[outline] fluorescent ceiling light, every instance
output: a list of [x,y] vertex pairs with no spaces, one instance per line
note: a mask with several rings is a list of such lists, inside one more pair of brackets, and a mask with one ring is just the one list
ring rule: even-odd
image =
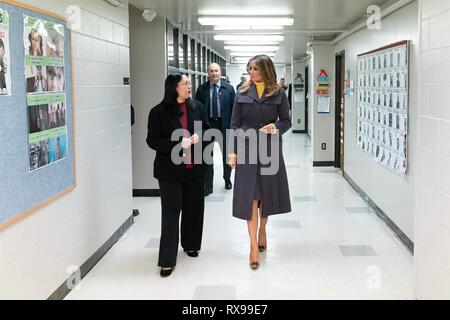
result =
[[214,30],[218,31],[235,30],[284,30],[284,27],[282,26],[257,26],[245,25],[235,26],[229,25],[231,26],[216,26],[215,25]]
[[279,46],[225,46],[224,49],[227,50],[235,51],[252,52],[258,51],[265,52],[274,52],[279,50]]
[[257,55],[261,55],[264,54],[270,56],[274,56],[277,54],[273,52],[268,53],[270,52],[231,52],[230,55],[234,57],[234,56],[239,57],[246,57],[251,58]]
[[[250,59],[240,58],[235,58],[237,59],[233,59],[232,58],[231,63],[242,63],[246,65],[247,65]],[[273,60],[275,58],[273,57],[269,57]]]
[[284,36],[280,35],[215,35],[213,40],[220,41],[272,41],[276,41],[280,42],[284,41]]
[[255,26],[266,26],[270,25],[279,26],[292,26],[294,22],[294,19],[289,17],[258,17],[250,16],[246,17],[242,16],[238,17],[234,16],[211,16],[209,17],[199,17],[198,22],[202,25],[206,25],[229,26],[248,25]]
[[123,8],[127,5],[121,0],[103,0],[106,2],[115,7],[118,7]]
[[292,11],[288,4],[278,3],[276,7],[268,5],[255,4],[250,6],[244,6],[240,5],[232,6],[231,4],[227,4],[227,6],[220,5],[219,3],[215,4],[215,5],[208,3],[208,6],[204,8],[199,8],[198,14],[201,16],[267,16],[267,12],[270,12],[271,15],[281,17],[287,16],[291,16],[293,12]]
[[274,45],[278,46],[279,44],[279,42],[275,41],[262,41],[256,40],[258,41],[226,41],[223,43],[227,46],[234,45],[242,46],[253,45]]

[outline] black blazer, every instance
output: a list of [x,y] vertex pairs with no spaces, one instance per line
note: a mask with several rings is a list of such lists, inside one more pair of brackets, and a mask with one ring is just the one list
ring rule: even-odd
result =
[[[195,163],[195,159],[201,159],[202,164],[194,165],[194,169],[187,169],[185,164],[175,165],[172,160],[171,156],[173,148],[180,144],[182,137],[177,141],[171,141],[172,133],[177,129],[183,129],[179,117],[169,110],[167,106],[162,103],[153,108],[150,112],[148,122],[148,130],[147,143],[150,148],[156,151],[156,158],[154,164],[154,177],[159,180],[170,182],[181,182],[185,181],[187,170],[193,170],[194,176],[199,177],[204,175],[206,168],[203,159],[203,150],[212,142],[202,142],[203,134],[210,127],[208,117],[202,104],[194,100],[187,101],[188,121],[188,128],[191,135],[195,133],[200,137],[200,142],[203,143],[202,154],[195,153],[195,148],[191,148],[192,155]],[[203,131],[194,131],[194,121],[201,121]]]

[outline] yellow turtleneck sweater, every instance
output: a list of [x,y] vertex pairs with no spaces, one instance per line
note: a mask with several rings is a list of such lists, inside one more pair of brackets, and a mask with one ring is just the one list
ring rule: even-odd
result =
[[261,98],[263,96],[265,89],[265,84],[264,82],[260,83],[256,82],[255,83],[257,90],[259,98]]

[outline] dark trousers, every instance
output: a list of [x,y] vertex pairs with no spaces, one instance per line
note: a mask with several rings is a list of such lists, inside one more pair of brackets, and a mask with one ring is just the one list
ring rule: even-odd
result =
[[0,74],[0,89],[4,89],[8,88],[6,86],[6,80],[5,73],[1,71]]
[[[223,157],[223,180],[227,181],[231,180],[231,175],[232,171],[231,167],[227,163],[228,156],[227,153],[227,144],[225,132],[226,128],[222,128],[222,124],[221,119],[210,119],[211,129],[215,129],[220,130],[223,134],[223,141],[221,141],[221,150]],[[214,172],[214,165],[208,165],[206,170],[205,179],[205,194],[209,194],[213,192]]]
[[162,224],[158,266],[163,267],[175,267],[177,259],[179,241],[180,225],[180,212],[182,212],[181,223],[181,245],[184,250],[189,251],[199,251],[201,247],[203,229],[204,211],[203,177],[192,177],[192,171],[188,171],[186,179],[183,183],[166,182],[159,180],[161,196],[162,212]]

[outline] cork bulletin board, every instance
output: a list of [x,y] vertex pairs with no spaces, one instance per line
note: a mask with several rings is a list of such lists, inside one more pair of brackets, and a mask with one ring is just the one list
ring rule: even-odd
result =
[[409,57],[410,45],[409,41],[401,41],[369,52],[358,55],[358,81],[357,142],[358,147],[380,164],[401,175],[406,175],[408,166],[408,121],[409,99],[409,75],[410,69]]
[[42,10],[13,1],[0,0],[0,66],[0,230],[28,216],[76,188],[76,181],[73,105],[72,60],[71,32],[64,18]]

